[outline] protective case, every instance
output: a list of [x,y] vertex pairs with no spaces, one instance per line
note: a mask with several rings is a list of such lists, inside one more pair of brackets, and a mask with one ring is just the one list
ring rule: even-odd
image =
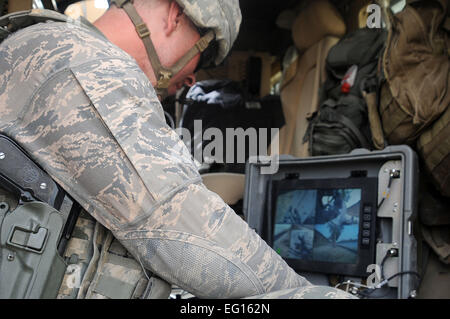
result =
[[[414,297],[419,283],[419,278],[411,272],[417,272],[417,243],[413,233],[413,227],[418,205],[417,198],[419,172],[417,155],[409,146],[390,146],[382,151],[371,152],[361,149],[355,150],[351,153],[344,155],[303,158],[295,158],[291,156],[280,156],[278,170],[275,174],[263,174],[271,164],[269,159],[251,158],[246,167],[246,180],[243,210],[247,222],[263,239],[267,238],[268,232],[265,221],[269,212],[270,199],[270,191],[272,183],[283,179],[309,180],[322,179],[320,180],[344,179],[350,176],[363,176],[377,179],[378,189],[376,220],[376,233],[373,258],[376,264],[383,266],[384,279],[401,272],[408,272],[396,276],[385,285],[389,287],[388,294],[383,294],[382,298],[397,298],[402,299]],[[325,274],[298,272],[312,282],[320,284],[329,284]],[[359,277],[355,279],[365,282],[367,278]],[[385,258],[390,251],[395,252],[392,256]],[[372,274],[368,272],[367,277]]]

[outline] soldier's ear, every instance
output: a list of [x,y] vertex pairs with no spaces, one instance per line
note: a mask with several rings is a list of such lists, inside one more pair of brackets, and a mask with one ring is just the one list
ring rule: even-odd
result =
[[175,84],[176,89],[177,91],[181,89],[183,86],[192,87],[196,82],[196,78],[194,74],[189,74],[191,75],[186,76],[183,80]]
[[184,85],[187,85],[185,86],[191,87],[196,83],[196,79],[195,74],[189,74],[184,80]]
[[169,6],[169,10],[168,15],[166,27],[166,36],[170,36],[173,32],[179,28],[181,24],[181,18],[183,14],[183,11],[180,6],[175,2],[177,1],[171,1]]

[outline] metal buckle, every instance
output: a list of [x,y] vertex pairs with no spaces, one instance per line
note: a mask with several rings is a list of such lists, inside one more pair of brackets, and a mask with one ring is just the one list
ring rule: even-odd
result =
[[144,38],[150,35],[150,32],[145,23],[140,23],[142,24],[136,25],[136,30],[140,37],[140,38]]
[[163,88],[165,89],[169,87],[169,83],[171,79],[172,75],[173,74],[169,71],[160,71],[159,74],[159,78],[157,83],[157,87],[159,88]]

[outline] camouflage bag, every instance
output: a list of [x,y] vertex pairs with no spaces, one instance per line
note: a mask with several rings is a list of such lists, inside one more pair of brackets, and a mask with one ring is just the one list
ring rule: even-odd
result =
[[450,103],[450,92],[448,88],[450,82],[449,41],[448,33],[443,28],[447,16],[448,0],[434,0],[430,1],[413,1],[401,12],[391,18],[391,26],[382,62],[385,80],[381,88],[380,109],[380,114],[385,136],[390,144],[413,144],[417,139],[447,108]]
[[57,299],[167,299],[171,291],[171,285],[153,275],[147,270],[113,237],[112,233],[99,223],[83,209],[77,221],[71,238],[63,256],[67,266],[65,274],[57,296]]
[[426,169],[433,179],[435,185],[443,196],[450,197],[450,137],[450,109],[447,105],[447,109],[443,115],[427,130],[421,135],[418,141],[417,146],[419,153],[423,159]]

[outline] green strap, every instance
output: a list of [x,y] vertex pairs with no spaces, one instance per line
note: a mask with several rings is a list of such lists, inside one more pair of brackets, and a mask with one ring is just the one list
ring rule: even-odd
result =
[[106,255],[105,263],[100,265],[98,270],[99,276],[93,291],[95,293],[100,294],[106,297],[114,299],[131,299],[133,295],[139,280],[143,277],[142,270],[136,260],[111,253],[108,248]]
[[137,33],[143,42],[145,47],[152,66],[154,70],[156,78],[158,82],[157,87],[166,88],[168,87],[168,81],[172,77],[172,73],[168,70],[165,70],[161,64],[155,48],[151,39],[151,34],[146,24],[140,16],[135,8],[132,3],[128,0],[112,0],[111,3],[114,3],[119,8],[123,9],[127,14],[134,25]]

